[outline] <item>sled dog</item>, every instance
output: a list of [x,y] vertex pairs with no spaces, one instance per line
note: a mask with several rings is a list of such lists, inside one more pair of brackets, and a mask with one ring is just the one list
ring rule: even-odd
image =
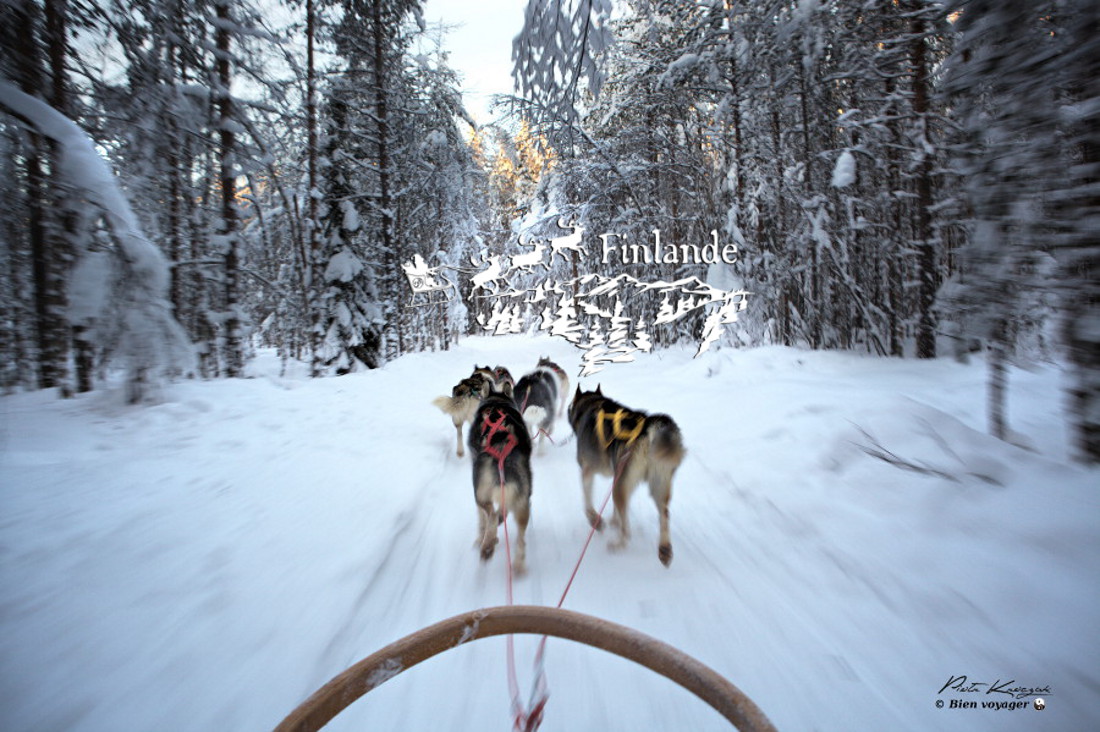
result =
[[537,367],[539,369],[547,369],[552,372],[556,379],[557,390],[560,398],[560,405],[558,409],[558,415],[563,414],[568,403],[570,382],[567,373],[557,364],[546,357],[540,357]]
[[497,390],[503,390],[506,385],[514,389],[515,381],[508,369],[503,366],[499,365],[493,369],[493,377]]
[[668,566],[673,558],[669,529],[669,506],[673,476],[686,453],[679,428],[669,415],[647,413],[633,410],[603,396],[599,387],[593,392],[582,392],[578,386],[568,411],[568,418],[577,438],[577,459],[581,472],[586,515],[593,528],[602,529],[602,522],[592,503],[592,482],[595,474],[613,476],[614,523],[618,525],[619,538],[611,543],[612,548],[623,548],[630,536],[627,509],[630,496],[640,481],[645,481],[657,506],[660,525],[658,556],[663,565]]
[[475,366],[473,373],[453,387],[451,396],[438,396],[432,403],[451,418],[456,431],[457,441],[456,453],[459,458],[464,456],[462,433],[462,428],[465,423],[471,421],[483,397],[488,394],[493,382],[484,372],[489,370]]
[[489,366],[477,366],[476,363],[471,377],[480,378],[486,381],[491,387],[496,384],[496,376],[493,368]]
[[512,388],[506,384],[503,390],[492,390],[480,403],[469,431],[468,442],[472,458],[474,496],[478,511],[478,540],[482,561],[492,558],[497,541],[498,524],[509,511],[514,512],[518,528],[512,569],[519,575],[525,571],[525,534],[530,516],[530,501],[532,490],[532,477],[530,465],[531,441],[525,424],[514,402]]
[[550,369],[536,368],[536,370],[521,377],[515,386],[514,399],[533,438],[540,438],[544,435],[549,437],[552,432],[558,399],[558,379]]

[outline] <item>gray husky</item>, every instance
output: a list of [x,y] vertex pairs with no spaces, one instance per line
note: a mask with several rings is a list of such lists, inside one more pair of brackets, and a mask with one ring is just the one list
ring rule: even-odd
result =
[[586,515],[593,528],[602,529],[602,521],[592,504],[592,484],[595,473],[613,477],[614,524],[618,524],[619,538],[611,544],[613,548],[624,548],[630,535],[627,513],[629,499],[639,482],[646,481],[659,512],[660,532],[657,556],[666,567],[672,562],[672,549],[669,530],[669,507],[673,476],[686,454],[680,430],[670,416],[662,414],[650,414],[630,409],[603,396],[599,387],[593,392],[582,392],[578,386],[568,412],[569,421],[577,437],[577,460],[581,470]]
[[526,425],[513,400],[511,386],[505,383],[502,391],[491,391],[481,402],[469,431],[468,442],[472,457],[473,485],[479,520],[478,539],[482,561],[491,558],[498,540],[498,524],[508,511],[513,511],[518,528],[512,569],[518,574],[525,573],[525,533],[529,521],[532,478],[530,463],[531,442]]
[[492,371],[486,368],[475,366],[473,373],[454,386],[450,397],[440,396],[434,399],[432,403],[451,418],[456,431],[456,453],[459,458],[464,456],[462,434],[462,428],[465,423],[471,421],[482,399],[493,386]]

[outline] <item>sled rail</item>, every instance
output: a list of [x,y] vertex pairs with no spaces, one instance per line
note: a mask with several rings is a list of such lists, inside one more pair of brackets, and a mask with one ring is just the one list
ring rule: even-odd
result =
[[550,607],[517,605],[487,608],[458,615],[413,633],[377,651],[336,676],[294,710],[276,727],[275,732],[315,732],[357,699],[395,676],[429,658],[470,641],[499,635],[518,634],[541,634],[572,640],[616,654],[651,669],[689,690],[721,714],[742,732],[775,732],[775,728],[756,704],[738,688],[712,669],[670,645],[627,627],[577,612]]

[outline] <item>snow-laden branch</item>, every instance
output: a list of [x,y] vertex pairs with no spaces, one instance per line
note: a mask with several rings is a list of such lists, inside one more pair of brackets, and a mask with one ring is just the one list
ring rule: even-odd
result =
[[24,93],[8,82],[0,80],[0,103],[37,132],[57,143],[61,150],[59,178],[78,191],[103,213],[135,275],[141,279],[145,288],[162,295],[168,291],[168,265],[162,253],[148,242],[127,199],[123,195],[109,167],[96,151],[91,140],[76,124],[42,101]]
[[[27,127],[56,143],[57,165],[53,179],[77,205],[85,204],[94,215],[79,217],[90,225],[99,220],[104,221],[114,246],[110,250],[114,266],[104,266],[99,255],[87,250],[75,252],[76,262],[70,288],[69,322],[97,330],[104,341],[116,341],[120,346],[114,353],[128,359],[132,383],[149,378],[151,370],[180,373],[192,367],[193,352],[184,330],[173,317],[168,297],[170,266],[163,254],[143,233],[136,216],[106,160],[96,150],[93,142],[74,122],[39,99],[26,94],[8,82],[0,80],[0,105]],[[110,313],[115,318],[107,323],[109,301],[124,303],[125,312]]]

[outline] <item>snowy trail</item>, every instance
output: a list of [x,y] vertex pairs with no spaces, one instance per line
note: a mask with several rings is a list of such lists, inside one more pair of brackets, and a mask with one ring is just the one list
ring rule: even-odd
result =
[[[743,689],[782,730],[1087,730],[1100,710],[1100,595],[1093,566],[1100,548],[1097,476],[1066,461],[1056,369],[1013,372],[1013,426],[1033,447],[1022,451],[981,434],[981,365],[901,362],[774,348],[691,357],[691,352],[666,351],[584,381],[630,406],[674,415],[690,451],[674,482],[671,527],[675,558],[668,570],[657,561],[657,513],[644,486],[630,502],[633,539],[624,551],[608,550],[609,530],[595,538],[564,606],[646,632],[707,663]],[[407,356],[379,371],[324,381],[277,375],[276,365],[260,360],[250,380],[176,384],[158,406],[127,409],[106,392],[64,402],[34,393],[0,399],[0,728],[15,730],[269,730],[302,699],[344,668],[400,637],[450,616],[505,602],[504,546],[485,564],[478,560],[469,459],[454,456],[454,429],[430,402],[478,364],[506,364],[517,376],[547,354],[575,374],[580,353],[557,339],[470,338],[452,352]],[[728,730],[714,710],[661,676],[601,651],[551,638],[546,669],[551,695],[542,730]],[[509,721],[504,639],[491,637],[442,654],[386,683],[336,718],[328,729],[506,729]],[[559,417],[554,440],[533,458],[534,491],[526,576],[515,583],[516,603],[556,605],[587,535],[571,430]],[[936,709],[939,687],[956,674],[1052,686],[1047,712]],[[904,457],[936,467],[947,479],[898,470],[858,449],[868,434]],[[517,668],[522,694],[529,693],[537,636],[516,637]],[[603,500],[610,480],[597,479],[593,498]]]

